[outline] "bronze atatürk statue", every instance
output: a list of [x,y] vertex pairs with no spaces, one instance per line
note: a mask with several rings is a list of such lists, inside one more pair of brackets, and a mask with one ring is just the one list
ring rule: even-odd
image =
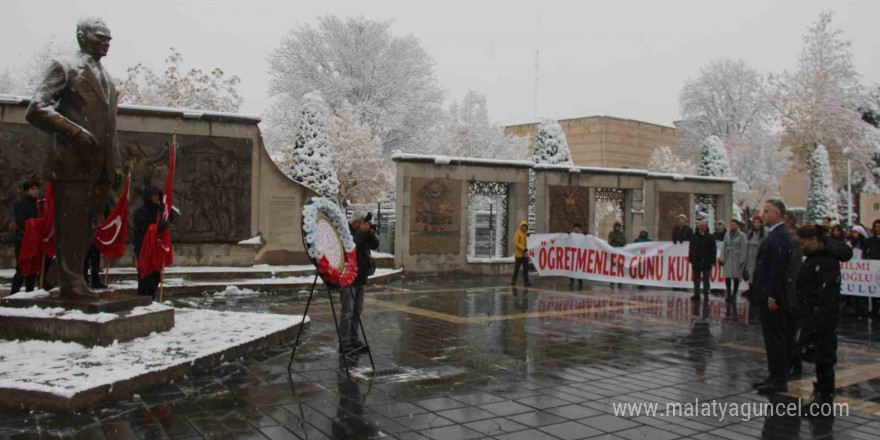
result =
[[80,51],[72,56],[52,60],[39,83],[26,117],[31,124],[52,134],[54,139],[46,161],[45,178],[53,183],[56,213],[55,218],[57,276],[62,298],[95,297],[82,277],[83,263],[100,216],[104,213],[111,185],[117,188],[123,179],[116,130],[117,93],[111,78],[99,61],[108,53],[111,35],[103,20],[90,18],[78,21],[76,33]]

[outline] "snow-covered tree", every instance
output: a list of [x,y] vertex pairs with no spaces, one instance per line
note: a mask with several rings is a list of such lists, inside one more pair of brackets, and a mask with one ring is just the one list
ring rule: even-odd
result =
[[[771,101],[782,117],[782,122],[795,153],[801,157],[808,157],[816,144],[826,145],[832,158],[841,158],[843,147],[860,145],[867,125],[862,119],[861,109],[866,102],[859,76],[854,66],[849,41],[843,38],[841,30],[831,27],[833,12],[822,12],[815,23],[810,26],[803,38],[804,45],[799,57],[796,70],[771,78],[772,91]],[[860,148],[855,153],[854,167],[869,163],[873,152]],[[844,161],[835,160],[837,166]]]
[[[305,24],[296,28],[283,37],[278,48],[271,52],[268,58],[271,79],[269,90],[276,98],[275,104],[268,111],[290,111],[280,107],[301,106],[300,97],[313,90],[319,90],[332,110],[338,113],[346,102],[351,104],[355,120],[369,127],[374,135],[382,141],[384,151],[420,151],[426,138],[421,133],[434,125],[438,114],[442,111],[443,93],[437,82],[433,60],[413,35],[397,36],[390,31],[392,21],[376,21],[361,17],[342,18],[335,16],[320,17],[317,28]],[[282,122],[285,118],[273,118]]]
[[41,45],[37,50],[27,57],[21,65],[7,65],[0,74],[0,94],[5,94],[30,97],[34,92],[35,83],[41,79],[44,70],[49,62],[53,59],[75,53],[76,49],[73,40],[63,41],[53,35]]
[[792,159],[791,149],[779,146],[780,136],[763,130],[755,130],[748,133],[744,136],[731,139],[727,149],[732,173],[738,180],[734,187],[734,200],[739,207],[753,209],[758,208],[765,200],[779,197],[780,179],[791,169]]
[[765,129],[773,120],[772,108],[767,101],[763,91],[764,85],[762,75],[743,61],[721,58],[712,61],[700,70],[699,76],[686,82],[679,95],[680,111],[684,119],[680,124],[682,144],[686,149],[696,152],[706,137],[713,135],[718,136],[726,142],[731,139],[745,136],[749,131]]
[[661,146],[653,149],[649,162],[649,170],[653,172],[675,174],[695,174],[696,168],[690,160],[673,151],[672,147],[666,146]]
[[386,200],[388,193],[392,191],[394,182],[390,161],[383,156],[379,139],[373,137],[368,127],[363,126],[355,121],[352,112],[349,108],[343,110],[328,121],[327,128],[328,138],[333,151],[333,160],[339,184],[339,201],[344,204],[357,203],[372,203]]
[[524,159],[528,153],[529,137],[506,135],[499,124],[489,119],[485,95],[480,94],[469,90],[460,104],[455,102],[450,105],[445,122],[447,126],[448,135],[441,138],[447,144],[433,150],[439,153],[454,156],[492,158],[513,160]]
[[697,171],[698,175],[702,176],[723,177],[730,177],[732,174],[726,148],[722,140],[718,136],[712,135],[704,140],[701,150],[701,159]]
[[[570,151],[564,131],[557,121],[550,119],[544,119],[539,124],[536,133],[534,150],[532,156],[532,161],[538,164],[563,165],[573,165]],[[533,230],[536,219],[536,176],[534,171],[530,171],[529,186],[529,219],[530,231]]]
[[339,183],[333,165],[333,154],[327,136],[326,121],[330,113],[319,91],[314,91],[303,96],[300,115],[292,150],[290,174],[291,178],[314,190],[321,195],[335,200],[339,195]]
[[827,150],[823,145],[819,144],[814,149],[809,160],[808,188],[806,212],[806,219],[818,223],[825,217],[837,218],[837,193],[834,191],[832,181],[832,173]]
[[199,69],[193,68],[186,72],[181,66],[184,57],[172,46],[170,55],[165,59],[165,72],[157,75],[150,67],[140,63],[127,69],[127,76],[117,83],[121,103],[125,103],[191,109],[230,112],[237,112],[243,100],[237,90],[240,79],[236,76],[227,76],[221,68],[214,68],[208,74]]
[[558,164],[569,165],[573,164],[571,154],[564,131],[557,121],[549,119],[542,120],[537,129],[533,154],[533,162],[540,164],[549,164],[554,165]]

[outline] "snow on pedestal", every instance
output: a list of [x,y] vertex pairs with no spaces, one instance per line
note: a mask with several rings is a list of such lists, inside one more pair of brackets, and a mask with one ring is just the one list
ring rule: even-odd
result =
[[106,400],[125,397],[139,388],[165,382],[188,373],[195,366],[207,367],[232,359],[215,356],[222,353],[237,357],[258,347],[260,341],[283,334],[292,335],[296,326],[309,322],[308,316],[229,312],[189,309],[176,309],[177,319],[173,329],[133,340],[108,346],[87,347],[74,343],[38,341],[0,340],[0,352],[4,361],[0,364],[0,395],[4,396],[0,405],[7,408],[18,407],[58,410],[76,410],[92,406]]

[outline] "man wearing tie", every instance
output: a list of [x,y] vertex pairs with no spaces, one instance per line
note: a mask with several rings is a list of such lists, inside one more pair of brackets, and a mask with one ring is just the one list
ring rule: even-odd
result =
[[765,225],[769,231],[767,237],[760,246],[758,251],[753,282],[751,286],[752,299],[760,310],[761,323],[768,363],[769,377],[752,385],[762,394],[786,392],[789,366],[790,348],[786,339],[786,320],[789,315],[789,308],[796,306],[788,297],[786,283],[790,260],[792,256],[792,242],[789,232],[782,221],[787,209],[781,200],[768,200],[764,206],[762,217]]
[[27,112],[28,122],[53,136],[45,167],[46,178],[53,183],[56,211],[55,215],[57,270],[58,283],[63,298],[95,297],[82,278],[82,266],[95,229],[109,197],[110,186],[118,188],[122,180],[122,171],[116,131],[116,113],[118,96],[112,80],[99,61],[108,53],[111,36],[110,31],[101,19],[88,18],[78,21],[76,33],[80,51],[70,56],[51,61],[43,74]]

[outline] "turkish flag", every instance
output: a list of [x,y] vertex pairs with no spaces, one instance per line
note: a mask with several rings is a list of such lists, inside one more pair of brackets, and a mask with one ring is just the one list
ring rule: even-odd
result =
[[140,279],[153,273],[162,271],[166,267],[173,263],[173,248],[171,240],[170,226],[160,231],[159,226],[160,221],[168,222],[171,217],[173,194],[173,182],[175,166],[176,146],[175,138],[173,136],[169,161],[169,171],[166,179],[161,209],[157,216],[156,222],[149,225],[143,239],[140,253],[138,257],[137,266]]
[[137,266],[139,278],[143,278],[162,269],[157,265],[158,261],[156,256],[158,248],[158,223],[153,223],[148,226],[143,238],[140,254],[138,255]]
[[44,196],[42,209],[41,236],[41,245],[43,253],[50,258],[55,256],[56,238],[54,222],[55,218],[55,209],[52,182],[47,182]]
[[129,212],[128,200],[131,175],[129,172],[126,182],[114,207],[102,223],[99,224],[92,239],[92,243],[102,256],[109,258],[118,258],[122,257],[125,251],[125,242],[126,238]]
[[18,268],[21,275],[28,276],[38,274],[42,269],[43,253],[41,243],[41,232],[42,218],[36,218],[26,219],[22,242],[18,257]]

